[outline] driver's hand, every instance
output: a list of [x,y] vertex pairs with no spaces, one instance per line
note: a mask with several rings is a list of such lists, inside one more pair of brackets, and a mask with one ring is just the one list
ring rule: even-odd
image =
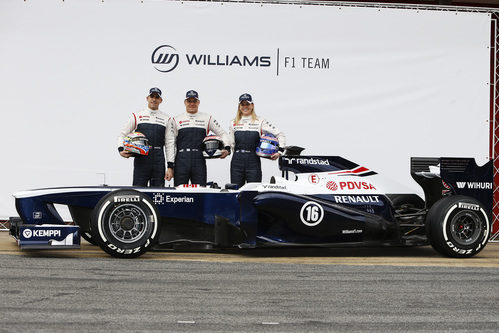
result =
[[222,159],[223,159],[229,155],[229,152],[228,151],[224,149],[224,151],[223,149],[220,157]]
[[124,151],[119,152],[120,155],[125,158],[129,158],[129,157],[133,156],[133,153],[132,153],[128,151],[122,150]]
[[175,171],[171,168],[168,168],[165,175],[165,180],[169,181],[173,178],[174,172]]
[[278,159],[281,155],[281,153],[279,152],[275,153],[271,156],[272,161],[273,160],[274,160]]

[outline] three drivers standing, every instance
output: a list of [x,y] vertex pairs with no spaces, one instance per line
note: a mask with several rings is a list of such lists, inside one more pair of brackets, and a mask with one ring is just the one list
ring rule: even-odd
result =
[[[248,182],[260,182],[262,177],[260,159],[256,154],[255,150],[262,135],[269,134],[276,136],[280,147],[285,146],[285,135],[267,121],[256,116],[252,99],[249,94],[244,94],[239,98],[238,111],[235,118],[232,122],[228,135],[211,115],[198,111],[200,103],[199,94],[192,89],[187,92],[184,100],[185,112],[171,118],[165,113],[159,110],[159,106],[163,100],[161,90],[155,87],[150,89],[147,99],[148,105],[147,109],[133,114],[122,129],[118,138],[118,150],[121,156],[127,158],[134,156],[133,186],[140,186],[163,187],[165,179],[169,181],[174,178],[174,186],[191,183],[206,186],[207,180],[207,173],[206,162],[203,156],[203,140],[212,132],[224,143],[219,157],[223,159],[231,153],[231,145],[235,150],[231,163],[231,183],[241,186]],[[135,131],[141,132],[149,141],[150,149],[148,155],[134,155],[125,150],[123,146],[123,138]],[[276,153],[268,158],[277,159],[281,153]]]

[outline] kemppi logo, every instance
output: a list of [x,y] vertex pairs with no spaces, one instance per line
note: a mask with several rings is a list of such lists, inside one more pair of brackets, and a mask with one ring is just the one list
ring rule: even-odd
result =
[[154,68],[160,72],[164,73],[173,71],[177,66],[179,62],[179,56],[175,48],[169,45],[161,45],[154,50],[151,57],[151,61]]
[[35,230],[28,229],[24,229],[23,231],[23,235],[25,238],[38,237],[59,237],[61,236],[61,232],[60,230],[48,229],[33,229]]
[[28,229],[24,229],[26,230],[23,230],[23,236],[26,238],[31,238],[33,234],[32,230]]

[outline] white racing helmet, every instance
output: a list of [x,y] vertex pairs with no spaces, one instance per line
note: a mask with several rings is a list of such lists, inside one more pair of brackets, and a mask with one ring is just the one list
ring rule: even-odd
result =
[[203,141],[203,154],[204,158],[208,159],[215,158],[219,158],[221,155],[224,148],[222,140],[217,136],[213,135],[210,135],[205,137]]

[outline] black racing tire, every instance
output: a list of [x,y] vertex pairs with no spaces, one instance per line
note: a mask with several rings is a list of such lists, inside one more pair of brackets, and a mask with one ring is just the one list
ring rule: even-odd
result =
[[101,199],[95,207],[92,215],[91,224],[92,237],[103,250],[112,256],[119,258],[132,258],[140,256],[148,250],[157,241],[160,231],[159,215],[155,206],[151,199],[143,193],[133,190],[118,190],[108,194]]
[[426,218],[426,232],[431,245],[435,250],[444,255],[457,258],[466,258],[474,256],[482,250],[486,244],[491,234],[491,227],[490,218],[482,204],[478,201],[470,197],[460,195],[443,197],[433,205],[429,211]]
[[97,242],[93,239],[92,233],[90,231],[82,230],[81,231],[81,237],[85,240],[91,244],[95,246],[97,246]]

